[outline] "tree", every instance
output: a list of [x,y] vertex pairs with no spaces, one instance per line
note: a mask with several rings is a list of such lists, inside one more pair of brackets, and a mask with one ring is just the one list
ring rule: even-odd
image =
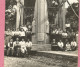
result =
[[[79,17],[78,19],[79,13],[79,3],[74,3],[70,5],[67,9],[66,18],[67,22],[70,22],[71,26],[72,29],[73,27],[77,29],[75,30],[78,30],[78,21]],[[73,12],[73,10],[74,10],[74,11]]]
[[6,8],[4,9],[8,9],[11,4],[12,6],[16,4],[16,0],[5,0],[5,4]]
[[6,30],[8,26],[8,28],[15,26],[14,25],[16,21],[16,12],[14,8],[13,7],[16,3],[16,1],[14,0],[6,0],[6,6],[5,10],[6,8],[5,13],[5,26]]
[[[69,21],[75,21],[73,20],[77,21],[78,19],[78,18],[74,13],[70,5],[67,9],[66,18],[67,19],[71,20]],[[72,6],[76,14],[79,15],[79,3],[73,3]]]

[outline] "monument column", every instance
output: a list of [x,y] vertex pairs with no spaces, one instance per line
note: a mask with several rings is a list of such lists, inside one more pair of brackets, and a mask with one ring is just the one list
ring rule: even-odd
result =
[[65,30],[65,26],[66,20],[65,22],[66,11],[65,4],[63,4],[62,11],[63,23],[63,30]]
[[24,21],[23,20],[24,16],[23,18],[24,12],[24,0],[21,0],[21,6],[22,4],[21,9],[21,24],[22,26]]
[[[66,14],[65,3],[59,8],[58,15],[58,23],[59,27],[63,30],[65,30],[65,16]],[[59,4],[61,4],[63,0],[59,0]]]
[[[49,26],[48,15],[47,4],[46,0],[36,0],[35,6],[34,17],[36,26],[35,24],[36,28],[36,30],[34,36],[36,41],[34,42],[40,44],[44,44],[49,43],[49,34],[48,36],[49,30]],[[33,42],[33,37],[32,40]]]
[[16,21],[16,29],[20,27],[19,26],[23,24],[23,11],[24,7],[23,9],[24,4],[24,0],[16,0],[17,4],[17,8]]

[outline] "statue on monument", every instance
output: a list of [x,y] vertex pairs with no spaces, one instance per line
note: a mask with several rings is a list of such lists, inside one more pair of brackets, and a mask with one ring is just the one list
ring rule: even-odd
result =
[[32,33],[36,33],[36,23],[34,18],[33,17],[32,26]]
[[45,30],[46,28],[46,33],[49,34],[49,21],[47,21],[46,23],[46,27]]

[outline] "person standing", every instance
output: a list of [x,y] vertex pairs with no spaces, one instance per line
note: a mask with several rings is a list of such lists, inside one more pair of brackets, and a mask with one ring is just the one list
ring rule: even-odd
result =
[[70,40],[73,41],[71,40],[76,39],[76,34],[72,29]]
[[20,28],[24,30],[24,31],[28,31],[28,29],[26,25],[25,25],[22,27]]
[[15,41],[17,37],[18,38],[20,39],[20,32],[18,27],[14,34],[15,38]]
[[71,29],[72,27],[73,32],[76,32],[76,22],[74,20],[71,24]]
[[32,54],[31,53],[32,45],[32,43],[28,38],[28,42],[27,40],[26,44],[28,55]]
[[20,40],[25,39],[25,33],[23,29],[21,29],[20,36]]
[[68,21],[65,25],[66,27],[66,31],[70,31],[70,28],[71,26],[69,22]]
[[13,56],[14,50],[14,48],[13,39],[10,39],[10,42],[8,44],[7,55],[11,54],[9,55]]
[[12,37],[12,31],[11,33],[10,29],[6,29],[8,30],[5,32],[5,41],[6,49],[8,49],[8,46],[7,45]]
[[32,26],[32,33],[35,33],[36,31],[36,23],[34,18],[33,17]]
[[16,38],[16,41],[14,43],[14,51],[16,56],[20,56],[20,52],[22,52],[20,50],[21,46],[20,45],[19,38]]
[[16,29],[14,28],[13,27],[12,36],[14,42],[16,39],[15,32],[16,34]]
[[68,35],[66,31],[65,30],[62,34],[62,39],[64,43],[66,39],[67,39]]
[[68,41],[71,42],[70,38],[71,36],[71,34],[68,30],[67,32],[68,36],[67,37]]

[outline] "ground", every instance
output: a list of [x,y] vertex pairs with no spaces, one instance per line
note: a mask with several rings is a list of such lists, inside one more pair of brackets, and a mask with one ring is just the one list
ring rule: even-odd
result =
[[4,63],[4,67],[51,67],[53,66],[49,66],[45,64],[35,61],[34,61],[30,59],[24,58],[16,58],[12,57],[14,58],[10,57],[5,57],[4,60],[5,60]]
[[[5,56],[4,59],[4,67],[77,67],[77,60],[76,60],[72,58],[69,60],[68,57],[65,56],[57,56],[53,56],[53,58],[49,57],[47,57],[40,55],[42,56],[36,55],[31,55],[33,56],[23,58],[19,57],[21,58],[15,57],[9,57]],[[73,54],[78,54],[76,52],[78,51],[74,51]],[[72,51],[70,52],[64,52],[65,53],[72,53]],[[67,58],[65,59],[64,57],[65,57]],[[51,50],[51,52],[52,52],[52,51]],[[58,51],[58,53],[59,53],[59,52]],[[62,53],[63,53],[63,52],[62,52]]]

